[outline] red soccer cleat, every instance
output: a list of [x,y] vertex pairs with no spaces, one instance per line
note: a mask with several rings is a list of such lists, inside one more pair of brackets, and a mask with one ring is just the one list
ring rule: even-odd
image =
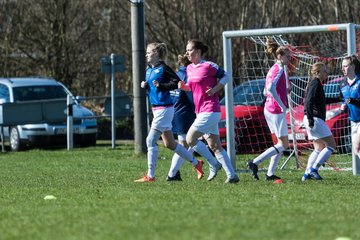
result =
[[204,175],[203,168],[202,170],[203,162],[202,160],[198,160],[198,163],[194,168],[197,173],[197,176],[198,180],[202,179]]
[[141,178],[134,181],[135,182],[155,182],[156,179],[155,178],[151,178],[147,175],[145,175],[145,176]]

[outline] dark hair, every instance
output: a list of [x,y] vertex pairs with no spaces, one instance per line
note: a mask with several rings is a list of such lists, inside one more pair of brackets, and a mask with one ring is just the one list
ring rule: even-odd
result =
[[167,52],[167,47],[165,43],[149,43],[148,46],[152,46],[154,48],[153,50],[157,53],[160,60],[166,60]]
[[201,55],[204,55],[209,49],[209,47],[207,45],[196,39],[190,39],[188,42],[188,44],[192,44],[195,49],[199,49],[201,51]]
[[191,64],[191,63],[188,58],[185,54],[182,54],[178,55],[178,65],[181,66],[186,66],[190,64]]
[[350,63],[354,65],[355,67],[354,71],[356,75],[359,75],[360,73],[360,61],[358,60],[356,55],[351,55],[353,56],[348,56],[343,59],[343,60],[347,60],[351,62]]
[[284,46],[280,46],[271,38],[267,38],[266,45],[265,53],[273,55],[275,58],[280,54],[282,56],[286,54],[287,53],[289,53],[289,49],[288,48]]

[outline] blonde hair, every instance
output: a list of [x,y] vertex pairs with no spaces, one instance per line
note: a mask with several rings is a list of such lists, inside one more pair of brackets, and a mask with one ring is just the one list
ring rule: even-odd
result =
[[310,79],[312,79],[314,77],[319,77],[321,69],[325,66],[326,66],[325,63],[321,62],[316,62],[316,63],[312,65],[311,69],[309,69],[308,74]]
[[150,43],[149,42],[148,47],[150,46],[153,47],[153,51],[157,53],[160,60],[166,60],[167,54],[168,53],[166,44],[164,43]]
[[316,63],[312,65],[308,72],[308,82],[305,91],[305,96],[306,96],[308,89],[309,83],[315,78],[319,78],[321,70],[325,65],[326,67],[325,63],[321,62],[316,62]]

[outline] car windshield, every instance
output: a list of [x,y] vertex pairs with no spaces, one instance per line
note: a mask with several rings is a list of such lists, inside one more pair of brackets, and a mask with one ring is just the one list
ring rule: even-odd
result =
[[[245,82],[234,88],[234,105],[256,106],[262,106],[265,100],[265,95],[264,97],[263,92],[265,81],[263,80],[255,80],[251,81]],[[224,98],[220,101],[221,105],[225,105],[225,98]]]
[[13,89],[14,97],[14,101],[26,101],[39,100],[54,99],[61,98],[65,98],[67,97],[67,93],[65,89],[61,86],[25,86],[21,87],[14,87]]

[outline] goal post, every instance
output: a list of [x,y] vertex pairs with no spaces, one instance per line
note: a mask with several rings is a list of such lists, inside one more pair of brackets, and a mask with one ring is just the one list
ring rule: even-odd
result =
[[[339,72],[341,59],[345,55],[351,55],[356,54],[357,50],[356,41],[357,34],[356,30],[360,28],[360,26],[353,23],[347,23],[343,24],[320,25],[312,26],[305,26],[261,29],[223,31],[223,46],[224,68],[230,75],[230,81],[225,87],[225,108],[226,118],[225,122],[226,128],[226,132],[227,152],[235,168],[236,152],[236,139],[234,107],[234,75],[236,75],[237,83],[244,81],[248,81],[260,78],[264,78],[268,69],[265,66],[264,68],[260,59],[248,64],[254,66],[251,70],[254,73],[251,78],[249,74],[242,75],[235,72],[240,69],[234,68],[233,56],[234,51],[241,52],[243,58],[247,59],[247,46],[242,45],[244,39],[257,38],[260,40],[251,40],[260,47],[255,47],[264,49],[264,44],[260,38],[278,36],[280,40],[284,39],[284,46],[287,42],[291,46],[299,46],[299,44],[288,41],[287,36],[291,36],[294,40],[296,35],[313,34],[314,36],[331,33],[340,33],[345,35],[335,36],[341,38],[334,45],[339,47],[339,51],[335,53],[330,49],[331,54],[338,54],[338,56],[331,55],[327,56],[322,56],[321,54],[307,53],[305,49],[302,54],[298,47],[293,47],[298,55],[295,57],[297,62],[296,68],[303,74],[315,60],[321,60],[326,59],[333,65],[337,65],[337,71],[333,77],[335,79],[340,77],[341,72]],[[359,161],[353,153],[352,156],[353,171],[354,175],[360,175],[360,166]],[[325,37],[324,42],[332,41],[332,37]],[[304,59],[312,58],[305,63],[304,69],[298,69],[303,68]],[[295,135],[292,143],[297,144]],[[259,70],[258,65],[263,68]],[[258,71],[262,74],[257,75]],[[250,70],[244,70],[245,72]],[[345,46],[343,50],[343,45]],[[242,64],[246,65],[247,63]]]

